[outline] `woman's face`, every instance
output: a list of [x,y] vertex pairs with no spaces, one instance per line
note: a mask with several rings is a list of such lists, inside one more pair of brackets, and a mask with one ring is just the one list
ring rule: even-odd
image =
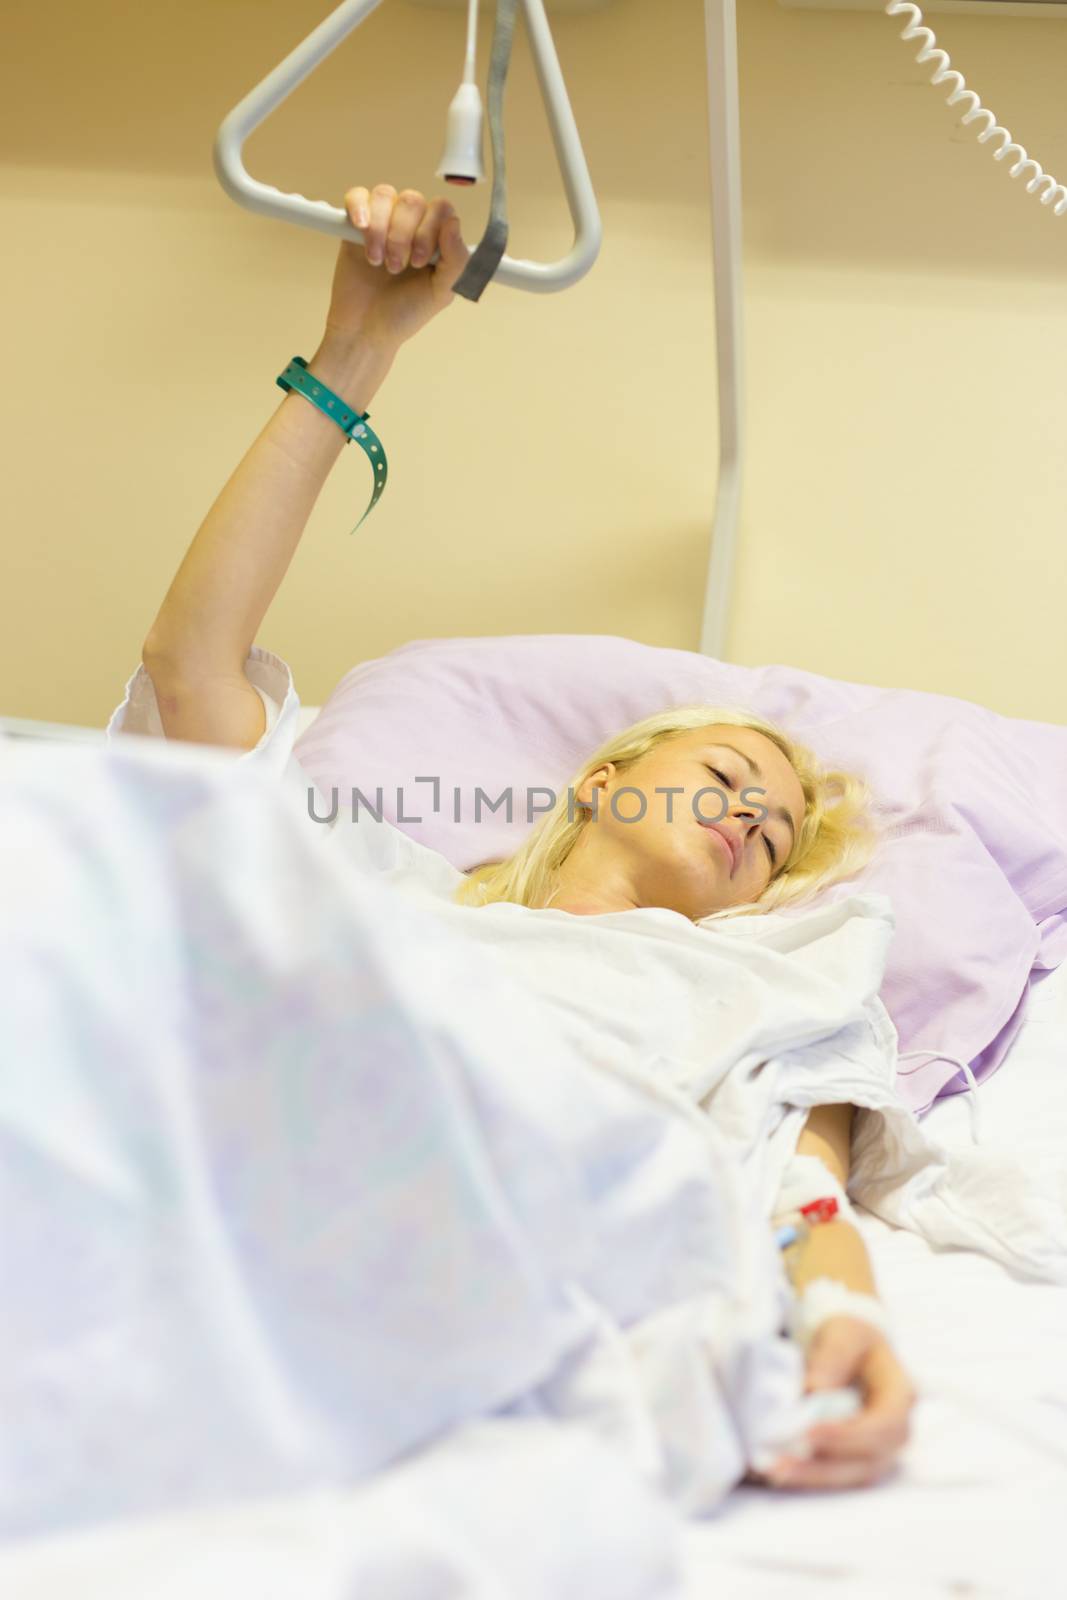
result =
[[774,743],[755,730],[723,724],[668,736],[623,773],[609,762],[597,769],[576,791],[576,802],[595,807],[561,869],[559,885],[549,907],[587,914],[649,906],[667,907],[693,919],[757,898],[788,856],[806,811],[801,784],[791,764]]

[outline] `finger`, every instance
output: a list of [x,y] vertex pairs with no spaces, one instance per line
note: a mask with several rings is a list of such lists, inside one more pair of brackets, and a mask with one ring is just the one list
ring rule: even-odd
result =
[[886,1348],[882,1347],[872,1353],[863,1367],[861,1375],[866,1393],[864,1409],[854,1417],[839,1423],[816,1424],[809,1430],[808,1438],[819,1457],[845,1458],[888,1454],[901,1448],[909,1438],[911,1412],[916,1400],[916,1393],[905,1372]]
[[381,265],[384,258],[386,240],[397,194],[393,186],[382,184],[374,186],[369,198],[369,224],[365,231],[365,246],[368,263],[375,266]]
[[392,213],[386,241],[385,262],[388,271],[395,274],[404,271],[409,265],[413,240],[426,208],[426,198],[418,191],[406,189],[398,196]]
[[888,1418],[871,1420],[862,1415],[840,1425],[820,1427],[809,1432],[808,1439],[817,1459],[861,1459],[875,1455],[893,1454],[906,1444],[910,1435],[909,1420],[905,1413]]
[[351,223],[356,229],[364,230],[369,224],[369,192],[366,187],[356,186],[348,191],[345,196],[345,208]]
[[427,206],[423,217],[416,230],[411,251],[411,267],[419,267],[424,265],[438,248],[442,231],[449,220],[455,218],[454,208],[445,198],[435,198]]
[[454,286],[467,267],[471,254],[462,237],[459,218],[454,214],[445,219],[440,232],[440,259],[433,272],[433,284],[435,296],[444,299],[446,303],[454,297]]
[[865,1487],[878,1483],[892,1470],[894,1463],[891,1457],[878,1456],[859,1459],[825,1460],[815,1458],[805,1461],[791,1462],[787,1473],[777,1472],[770,1478],[774,1487],[790,1490]]
[[818,1458],[855,1458],[895,1452],[906,1444],[910,1436],[910,1418],[907,1406],[897,1406],[883,1413],[864,1412],[840,1424],[825,1424],[809,1430],[808,1439]]

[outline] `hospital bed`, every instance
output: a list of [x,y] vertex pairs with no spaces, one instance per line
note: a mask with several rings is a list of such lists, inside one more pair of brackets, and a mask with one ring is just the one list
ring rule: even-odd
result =
[[[901,1355],[920,1388],[912,1438],[892,1479],[871,1490],[803,1493],[739,1486],[711,1517],[685,1524],[678,1568],[669,1582],[626,1591],[650,1600],[823,1595],[836,1586],[851,1597],[1045,1596],[1057,1586],[1059,1520],[1067,1500],[1067,1287],[1017,1280],[988,1258],[965,1251],[941,1251],[860,1211],[860,1220]],[[330,1600],[370,1592],[351,1581],[352,1552],[383,1523],[383,1491],[400,1540],[418,1517],[406,1488],[437,1469],[492,1420],[444,1436],[359,1486],[103,1525],[80,1533],[10,1544],[0,1552],[0,1593],[15,1600],[126,1600],[220,1592]],[[980,1090],[984,1145],[1009,1149],[1034,1168],[1060,1167],[1067,1142],[1067,968],[1065,963],[1037,986],[1024,1024],[1001,1068]],[[601,1600],[580,1578],[586,1507],[565,1527],[554,1508],[530,1498],[526,1526],[510,1530],[517,1557],[539,1538],[556,1541],[558,1570],[574,1578],[553,1588],[516,1588],[486,1573],[484,1588],[426,1587],[385,1569],[373,1600],[505,1599],[553,1593],[553,1600]],[[947,1145],[971,1143],[968,1096],[938,1100],[928,1114],[929,1125]],[[312,723],[319,707],[301,710],[300,732]],[[602,1600],[624,1600],[616,1589]]]
[[[404,1486],[457,1452],[463,1441],[450,1434],[398,1460],[374,1480],[349,1489],[163,1515],[0,1549],[0,1593],[22,1600],[164,1597],[218,1592],[323,1600],[367,1593],[377,1600],[491,1600],[581,1596],[583,1600],[696,1600],[697,1596],[801,1597],[845,1585],[850,1596],[1045,1596],[1056,1588],[1058,1517],[1067,1502],[1067,1381],[1061,1367],[1067,1332],[1067,1287],[1017,1281],[988,1258],[967,1251],[937,1252],[920,1239],[860,1213],[879,1285],[892,1314],[898,1348],[921,1390],[911,1441],[892,1480],[871,1491],[805,1493],[738,1487],[712,1517],[685,1525],[677,1572],[648,1587],[593,1589],[580,1578],[587,1506],[575,1500],[566,1526],[553,1521],[559,1509],[531,1499],[522,1524],[507,1531],[518,1573],[530,1544],[556,1538],[565,1579],[553,1587],[501,1582],[487,1569],[477,1588],[410,1583],[393,1567],[373,1587],[351,1581],[351,1557],[383,1518],[383,1480],[398,1491],[387,1507],[403,1544]],[[1059,1163],[1067,1140],[1067,974],[1062,966],[1041,984],[1007,1059],[980,1094],[989,1138],[1038,1166]],[[969,1142],[968,1105],[959,1097],[939,1101],[928,1114],[929,1125],[944,1142]],[[719,560],[730,546],[720,534],[737,500],[732,454],[720,474],[720,509],[713,546]],[[720,335],[735,309],[727,250],[719,250]],[[701,648],[716,654],[724,613],[706,611]],[[712,569],[707,590],[725,607],[731,585]],[[320,708],[304,707],[296,734],[311,726]],[[731,103],[720,84],[711,102],[722,109]],[[720,414],[734,415],[736,387]],[[493,1505],[478,1508],[489,1521]]]

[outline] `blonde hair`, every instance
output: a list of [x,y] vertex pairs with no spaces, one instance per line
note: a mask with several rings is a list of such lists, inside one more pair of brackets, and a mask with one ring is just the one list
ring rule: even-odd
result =
[[536,908],[544,907],[557,889],[559,870],[588,822],[586,813],[568,805],[568,799],[599,766],[611,761],[621,773],[670,736],[717,723],[753,729],[774,743],[791,763],[803,790],[806,812],[789,854],[755,901],[722,909],[697,920],[701,924],[726,917],[766,912],[809,899],[819,890],[858,873],[874,855],[880,835],[869,814],[870,790],[861,778],[840,770],[824,768],[812,752],[776,726],[746,710],[698,704],[670,708],[645,718],[608,738],[589,758],[517,850],[505,859],[472,867],[452,896],[456,903],[476,906],[505,901]]

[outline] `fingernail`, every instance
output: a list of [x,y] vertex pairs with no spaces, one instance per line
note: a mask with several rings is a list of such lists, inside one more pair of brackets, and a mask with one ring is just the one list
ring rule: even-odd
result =
[[390,272],[396,272],[400,270],[401,266],[400,259],[394,256],[389,256],[387,263],[387,267]]
[[370,246],[367,251],[367,258],[371,265],[381,265],[382,255],[381,249],[375,246]]

